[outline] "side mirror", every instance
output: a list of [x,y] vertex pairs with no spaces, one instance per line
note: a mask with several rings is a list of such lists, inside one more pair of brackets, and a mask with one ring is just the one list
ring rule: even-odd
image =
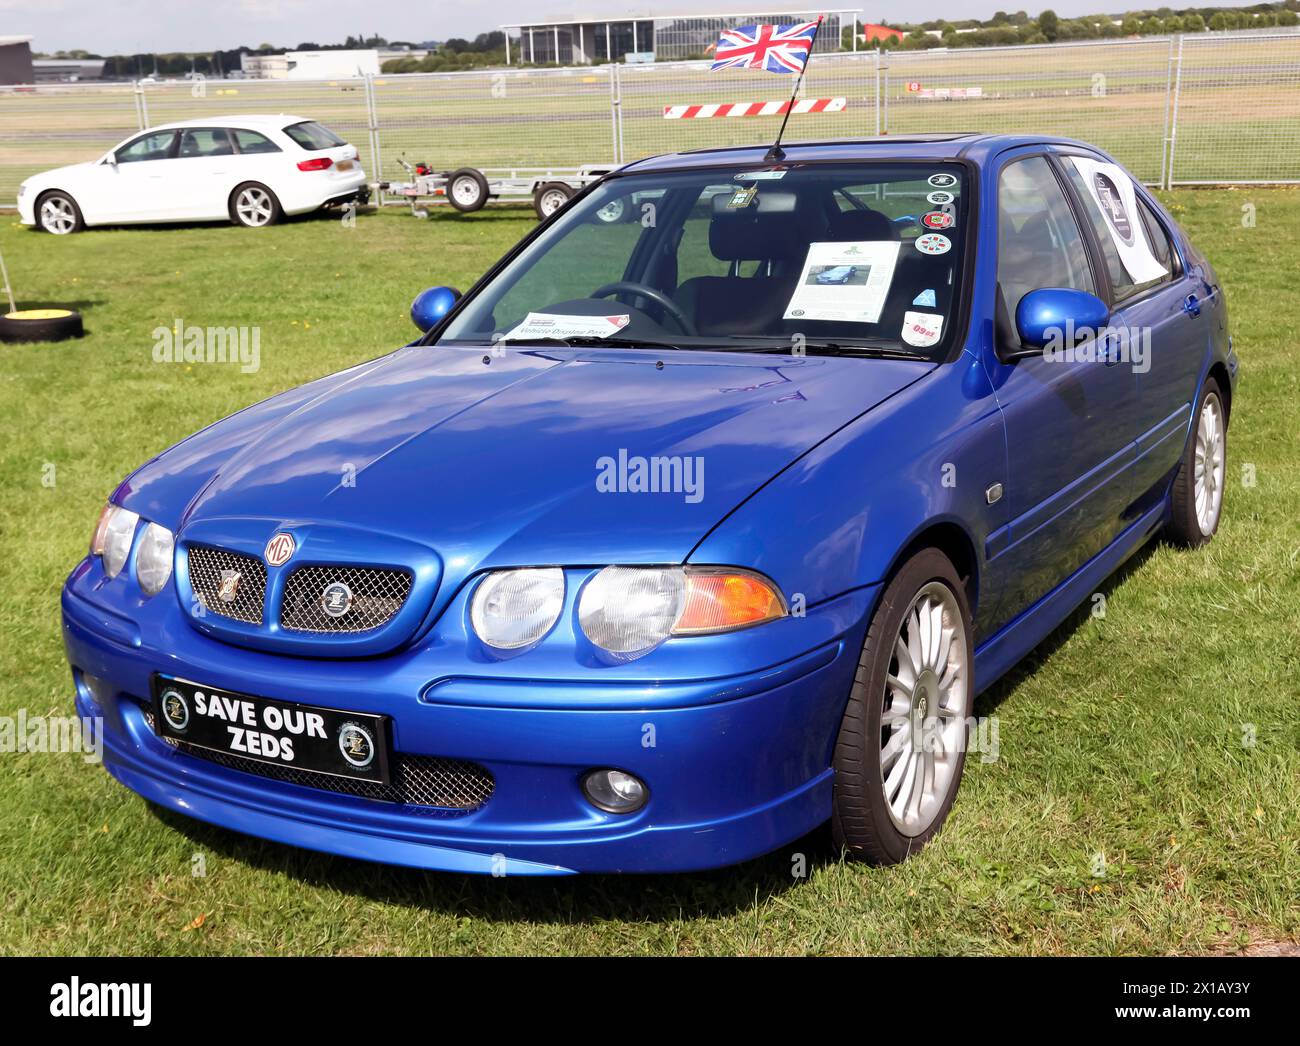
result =
[[1111,312],[1105,302],[1088,292],[1065,288],[1044,288],[1028,292],[1021,298],[1016,310],[1016,329],[1021,342],[1027,351],[1012,354],[1016,356],[1036,354],[1048,346],[1069,347],[1095,336],[1107,326]]
[[115,167],[117,166],[117,161],[115,153],[109,152],[104,157],[102,162],[110,166]]
[[413,301],[410,312],[413,323],[422,332],[427,332],[439,323],[453,307],[461,296],[461,292],[453,287],[437,286],[422,291]]

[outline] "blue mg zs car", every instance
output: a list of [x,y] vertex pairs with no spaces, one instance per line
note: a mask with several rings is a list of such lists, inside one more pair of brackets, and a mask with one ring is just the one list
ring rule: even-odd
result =
[[412,307],[423,338],[388,355],[254,405],[159,454],[115,489],[61,598],[78,713],[101,724],[107,770],[155,804],[255,836],[349,856],[434,869],[504,874],[696,870],[762,855],[827,822],[848,856],[895,863],[925,845],[949,816],[975,726],[972,703],[1148,539],[1195,547],[1211,539],[1219,522],[1236,367],[1215,271],[1153,197],[1104,154],[1079,142],[1004,136],[934,135],[790,146],[775,160],[761,148],[711,150],[637,161],[594,185],[521,242],[466,294],[434,287]]

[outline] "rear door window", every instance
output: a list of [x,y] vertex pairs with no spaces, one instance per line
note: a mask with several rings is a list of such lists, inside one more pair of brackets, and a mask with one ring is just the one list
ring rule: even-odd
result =
[[178,154],[180,158],[210,157],[232,155],[233,149],[227,131],[222,128],[194,128],[182,130]]
[[1161,244],[1152,242],[1146,221],[1141,213],[1142,200],[1136,194],[1128,175],[1115,165],[1101,162],[1089,157],[1068,156],[1062,166],[1081,200],[1100,247],[1110,281],[1114,305],[1172,279],[1172,254],[1162,229]]
[[230,134],[234,140],[240,153],[247,154],[275,153],[281,151],[279,147],[264,135],[258,132],[241,128],[230,129]]

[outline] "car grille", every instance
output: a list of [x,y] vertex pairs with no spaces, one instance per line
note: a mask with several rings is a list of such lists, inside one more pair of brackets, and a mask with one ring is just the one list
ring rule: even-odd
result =
[[[280,625],[290,631],[325,633],[352,633],[373,630],[388,622],[401,608],[411,590],[412,578],[410,573],[403,570],[349,567],[308,566],[294,570],[287,579],[280,612]],[[332,591],[337,596],[342,590],[333,587],[345,585],[351,601],[332,604],[341,610],[336,617],[326,612],[326,595]]]
[[344,778],[318,772],[268,763],[197,746],[156,734],[154,715],[147,705],[142,705],[145,721],[161,740],[188,755],[234,770],[286,783],[386,802],[437,808],[464,813],[483,807],[493,793],[496,783],[489,771],[480,765],[464,760],[393,753],[390,768],[390,783]]
[[[196,545],[187,547],[188,567],[191,585],[199,601],[207,611],[245,623],[260,625],[263,620],[263,607],[266,585],[266,570],[262,561],[254,557],[209,547]],[[233,599],[227,600],[221,597],[221,585],[232,573],[240,575]]]

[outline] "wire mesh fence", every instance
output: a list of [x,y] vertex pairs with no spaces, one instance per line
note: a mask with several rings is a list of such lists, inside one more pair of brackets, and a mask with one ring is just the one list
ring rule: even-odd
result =
[[372,81],[382,164],[374,173],[384,179],[404,176],[396,161],[399,156],[433,163],[443,170],[467,165],[484,168],[543,166],[558,167],[613,162],[617,150],[612,87],[615,65],[561,69],[499,69],[477,72],[381,76]]
[[[788,78],[741,71],[710,72],[707,61],[541,68],[517,67],[459,73],[403,74],[325,81],[269,80],[118,84],[49,84],[0,88],[0,205],[13,205],[20,181],[36,172],[97,157],[140,129],[162,123],[242,113],[290,113],[322,121],[356,145],[374,180],[401,178],[398,157],[447,168],[572,167],[628,161],[644,155],[709,146],[770,143],[791,85]],[[1169,185],[1300,181],[1300,33],[1202,34],[1003,48],[820,54],[811,62],[786,137],[789,142],[963,129],[1077,137],[1104,148],[1146,182]]]
[[1236,34],[1219,37],[1183,36],[1176,41],[1175,77],[1171,93],[1171,146],[1166,180],[1170,185],[1300,181],[1300,36],[1289,34]]
[[945,129],[1056,135],[1086,140],[1118,157],[1137,177],[1152,183],[1161,181],[1169,107],[1172,40],[1165,38],[1063,44],[1047,47],[990,48],[957,52],[900,52],[889,54],[884,64],[882,103],[887,133],[910,133],[941,128]]

